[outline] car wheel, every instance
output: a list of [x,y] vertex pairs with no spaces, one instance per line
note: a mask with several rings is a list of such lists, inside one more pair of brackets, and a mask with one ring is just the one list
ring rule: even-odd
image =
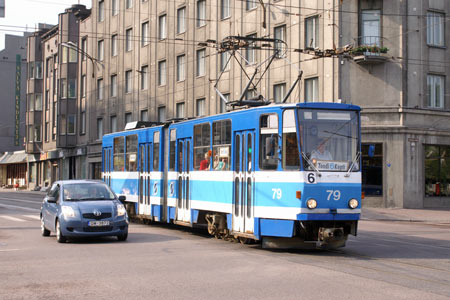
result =
[[56,237],[58,242],[61,243],[65,243],[66,241],[66,237],[62,234],[59,220],[57,220],[56,223]]
[[50,232],[47,228],[46,230],[44,223],[42,215],[40,219],[41,225],[41,232],[42,236],[49,236],[50,234]]
[[119,235],[117,237],[118,241],[125,241],[127,239],[128,233],[123,233],[125,234]]

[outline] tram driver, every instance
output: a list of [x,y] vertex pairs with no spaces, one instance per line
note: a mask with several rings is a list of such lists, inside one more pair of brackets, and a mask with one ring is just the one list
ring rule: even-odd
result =
[[312,151],[311,155],[311,159],[321,160],[325,160],[329,161],[333,160],[333,158],[331,154],[326,148],[326,146],[325,146],[328,141],[327,139],[322,138],[318,140],[317,144],[316,149]]

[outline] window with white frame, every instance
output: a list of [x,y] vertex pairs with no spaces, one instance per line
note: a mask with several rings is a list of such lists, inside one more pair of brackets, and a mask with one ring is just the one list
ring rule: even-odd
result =
[[313,77],[315,78],[309,78],[305,80],[305,102],[317,102],[319,99],[319,85],[318,87],[319,82],[318,77]]
[[68,98],[76,98],[76,79],[69,79],[68,84]]
[[[280,40],[285,41],[286,39],[286,27],[285,25],[281,25],[274,28],[274,38]],[[275,44],[275,48],[278,52],[277,58],[282,57],[285,51],[285,44],[280,42],[276,42]]]
[[121,0],[111,0],[111,12],[112,16],[114,16],[118,14],[119,8],[119,1]]
[[184,81],[185,79],[185,56],[184,54],[182,55],[177,56],[177,67],[176,80],[179,81]]
[[442,108],[444,107],[445,87],[445,76],[429,74],[427,77],[428,100],[428,107],[435,108]]
[[177,103],[176,106],[176,117],[179,118],[184,118],[185,115],[184,110],[185,105],[184,102],[180,102],[182,103]]
[[158,122],[162,122],[166,121],[166,110],[165,106],[160,106],[162,107],[158,107]]
[[435,12],[427,12],[427,44],[434,46],[445,46],[444,30],[445,26],[445,16],[443,13]]
[[361,37],[360,44],[362,45],[381,46],[381,10],[363,10],[361,13]]
[[196,26],[199,27],[206,25],[206,1],[204,0],[198,0],[197,3],[197,11]]
[[98,79],[97,82],[97,100],[103,100],[104,95],[103,92],[103,79]]
[[83,38],[81,42],[81,50],[82,60],[84,61],[86,60],[87,46],[87,38]]
[[143,66],[142,65],[140,74],[141,76],[141,90],[145,90],[148,89],[148,66],[146,65],[147,66]]
[[125,50],[127,51],[131,51],[132,49],[132,29],[130,28],[126,30],[125,37]]
[[69,114],[67,118],[67,134],[72,135],[74,135],[76,132],[76,115],[74,114]]
[[161,86],[166,84],[166,61],[164,60],[158,62],[158,85],[160,85]]
[[202,99],[197,99],[196,104],[196,116],[204,116],[205,114],[205,102],[206,102],[205,98],[200,98]]
[[104,20],[104,1],[102,0],[98,2],[98,21],[101,22]]
[[130,112],[126,113],[125,114],[125,124],[127,124],[131,122],[132,122],[132,113]]
[[98,140],[102,139],[103,135],[103,120],[102,118],[98,118],[97,121],[97,137],[96,135],[97,140]]
[[67,98],[67,79],[63,78],[61,80],[60,78],[61,90],[60,88],[61,92],[60,97],[63,98]]
[[125,0],[126,2],[126,9],[132,8],[133,6],[133,0]]
[[140,120],[145,122],[149,121],[148,114],[148,110],[142,110],[140,116]]
[[81,95],[82,97],[86,97],[86,75],[82,75],[81,78],[81,85],[80,89]]
[[[69,51],[69,62],[71,63],[75,63],[77,62],[78,54],[76,49],[69,48],[68,53]],[[39,71],[39,68],[36,66],[37,67],[36,70]],[[42,71],[42,68],[41,69]]]
[[226,99],[226,102],[225,101],[220,97],[219,96],[220,106],[220,113],[225,113],[227,111],[226,108],[226,104],[230,99],[230,94],[228,93],[224,94],[223,93],[223,97]]
[[86,133],[86,112],[84,111],[80,113],[80,123],[81,121],[80,130],[80,134],[82,135]]
[[248,10],[246,11],[251,10],[257,7],[257,0],[245,0],[246,6],[246,10]]
[[116,76],[115,74],[111,76],[110,89],[110,96],[113,97],[117,97],[117,74]]
[[115,34],[111,36],[111,56],[117,56],[118,53],[117,42],[118,39],[116,38],[118,37],[117,34]]
[[165,14],[160,16],[159,17],[159,34],[158,36],[160,40],[168,38],[167,37],[166,21],[167,19]]
[[35,100],[34,110],[37,111],[42,111],[42,94],[38,93],[36,93],[35,96],[34,100]]
[[37,142],[41,142],[41,125],[35,125],[34,137],[34,141]]
[[275,84],[274,87],[274,102],[277,103],[281,103],[285,96],[286,90],[286,84],[284,83],[280,83],[282,84]]
[[229,17],[230,17],[230,0],[220,0],[220,15],[221,19],[225,19]]
[[206,54],[206,50],[204,49],[199,49],[201,50],[197,50],[197,56],[196,54],[197,62],[196,75],[199,76],[204,76],[206,71],[206,57],[205,59]]
[[[254,42],[249,41],[249,45],[246,49],[245,54],[246,64],[251,64],[255,63],[255,55]],[[249,38],[256,38],[256,34],[252,34],[247,36]]]
[[142,23],[141,34],[142,34],[141,39],[141,46],[143,47],[149,44],[149,21]]
[[131,93],[132,89],[132,72],[131,70],[127,70],[125,73],[125,93]]
[[98,42],[98,49],[97,58],[99,61],[103,61],[104,59],[104,42],[105,41],[101,40],[99,41]]
[[314,48],[312,49],[319,47],[319,18],[318,16],[314,16],[305,19],[305,48]]
[[182,7],[178,9],[177,10],[177,34],[180,34],[185,32],[185,27],[186,11],[186,7]]
[[220,52],[220,71],[226,71],[230,69],[230,66],[231,62],[229,62],[230,55],[228,51],[224,51],[226,52]]
[[117,131],[117,118],[115,115],[110,117],[110,125],[111,133],[113,133]]
[[60,125],[59,127],[60,135],[66,135],[67,129],[67,120],[66,115],[61,115],[59,117],[59,121]]

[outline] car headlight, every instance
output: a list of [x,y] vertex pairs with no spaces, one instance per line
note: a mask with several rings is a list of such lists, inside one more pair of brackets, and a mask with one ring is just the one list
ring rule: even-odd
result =
[[306,201],[308,202],[306,203],[308,208],[311,209],[315,209],[317,206],[317,201],[314,199],[310,199]]
[[354,199],[350,199],[352,200],[349,200],[348,205],[351,209],[353,209],[357,208],[359,204],[358,200]]
[[72,207],[70,206],[61,206],[61,209],[63,216],[67,218],[70,217],[72,218],[75,217],[75,213]]
[[117,216],[122,216],[126,214],[126,210],[124,205],[122,204],[118,204],[117,207]]

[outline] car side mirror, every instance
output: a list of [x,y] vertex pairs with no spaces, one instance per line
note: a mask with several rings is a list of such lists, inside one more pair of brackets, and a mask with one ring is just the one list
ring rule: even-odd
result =
[[50,203],[56,203],[57,201],[57,199],[56,198],[52,196],[48,196],[47,198],[47,202]]
[[124,203],[126,199],[126,196],[122,195],[118,197],[118,200],[122,203]]

